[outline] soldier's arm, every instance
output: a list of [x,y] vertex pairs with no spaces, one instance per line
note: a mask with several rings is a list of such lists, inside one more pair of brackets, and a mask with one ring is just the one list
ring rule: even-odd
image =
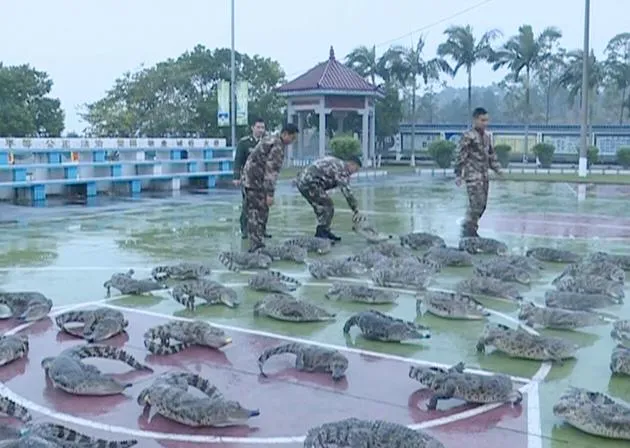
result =
[[498,160],[492,141],[490,141],[489,148],[489,165],[492,170],[499,175],[501,175],[502,174],[500,162]]
[[357,213],[357,201],[350,187],[350,178],[344,175],[340,175],[337,180],[338,185],[342,194],[346,200],[349,207],[353,212]]
[[275,191],[275,187],[279,173],[284,161],[284,148],[281,141],[279,140],[273,142],[266,164],[263,183],[263,187],[268,196],[273,196]]
[[456,177],[461,178],[467,163],[471,140],[465,132],[461,137],[458,146],[458,151],[455,163],[454,172]]
[[238,142],[237,147],[235,153],[234,165],[233,170],[233,180],[240,180],[241,172],[246,162],[249,150],[248,145],[246,140],[242,140]]

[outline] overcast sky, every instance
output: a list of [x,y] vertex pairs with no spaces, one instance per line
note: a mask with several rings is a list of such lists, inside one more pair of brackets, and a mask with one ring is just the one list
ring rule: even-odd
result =
[[[84,126],[76,113],[79,105],[99,99],[122,72],[138,69],[141,64],[150,65],[169,57],[175,57],[199,43],[211,48],[230,46],[230,0],[107,0],[98,2],[82,0],[0,0],[0,9],[3,19],[0,28],[0,60],[7,64],[29,63],[49,73],[55,82],[53,94],[61,99],[67,115],[67,130],[81,131]],[[531,24],[538,33],[546,26],[558,26],[564,33],[562,44],[569,48],[582,47],[583,4],[582,0],[404,0],[321,0],[313,1],[285,0],[236,0],[236,47],[238,51],[260,54],[279,60],[290,79],[328,57],[329,46],[333,45],[338,58],[342,59],[354,46],[376,44],[381,52],[392,44],[410,44],[422,34],[427,38],[427,53],[432,55],[443,38],[442,32],[448,25],[471,24],[478,33],[496,27],[509,37],[523,24]],[[597,54],[601,54],[608,40],[616,34],[628,30],[627,14],[622,13],[625,0],[594,0],[591,14],[591,43]],[[479,66],[474,71],[474,83],[485,84],[501,78],[487,67]],[[450,83],[460,86],[466,85],[463,73]]]

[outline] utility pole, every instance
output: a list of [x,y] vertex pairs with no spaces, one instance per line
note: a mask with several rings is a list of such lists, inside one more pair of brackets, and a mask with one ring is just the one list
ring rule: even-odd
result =
[[231,146],[236,148],[236,81],[236,72],[235,49],[235,0],[231,0],[231,71],[230,94],[230,113],[231,135]]
[[581,124],[580,135],[581,139],[579,157],[579,166],[578,173],[579,177],[586,177],[587,172],[588,129],[589,107],[589,100],[590,88],[589,83],[590,75],[589,71],[590,53],[590,45],[589,41],[590,27],[590,0],[585,0],[584,13],[584,33],[582,77],[581,98]]

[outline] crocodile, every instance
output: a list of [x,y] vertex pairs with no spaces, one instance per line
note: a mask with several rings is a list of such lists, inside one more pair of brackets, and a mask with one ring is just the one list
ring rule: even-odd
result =
[[325,298],[331,300],[352,302],[374,304],[388,304],[395,303],[400,294],[396,292],[373,288],[364,285],[341,283],[337,282],[332,284],[325,295]]
[[29,341],[27,335],[20,334],[22,335],[8,335],[0,336],[0,367],[27,356],[29,351]]
[[582,275],[577,277],[570,276],[566,276],[556,281],[554,285],[557,290],[563,292],[576,292],[590,294],[600,294],[609,296],[618,301],[621,305],[625,296],[623,283],[614,282],[598,276],[592,275]]
[[508,300],[519,301],[523,300],[523,297],[516,287],[509,283],[490,277],[475,276],[458,282],[455,286],[455,292],[499,298],[503,298]]
[[431,275],[439,273],[443,267],[439,262],[428,258],[420,257],[411,254],[397,257],[387,257],[378,262],[373,268],[373,270],[382,268],[391,269],[410,268],[421,271],[426,274]]
[[35,424],[31,424],[19,429],[15,428],[1,439],[0,447],[5,448],[117,448],[127,448],[137,445],[138,441],[133,439],[117,441],[111,441],[103,439],[91,437],[61,425],[49,423],[39,423]]
[[506,282],[513,282],[525,285],[530,285],[532,278],[529,271],[495,259],[494,259],[475,262],[474,271],[475,275],[483,277],[491,277]]
[[360,236],[364,238],[368,243],[378,243],[389,240],[393,239],[393,235],[382,233],[377,230],[374,226],[368,223],[367,218],[363,215],[357,213],[352,216],[352,230]]
[[408,377],[417,381],[427,388],[430,387],[433,381],[438,375],[453,371],[463,373],[465,365],[461,362],[447,369],[442,367],[421,365],[411,365],[408,372]]
[[557,417],[562,419],[568,424],[588,434],[611,439],[630,440],[630,405],[605,394],[584,389],[570,386],[553,406],[553,414]]
[[581,256],[573,252],[566,250],[547,247],[535,247],[526,251],[526,256],[534,258],[540,261],[554,263],[576,263],[581,260]]
[[458,248],[471,254],[477,254],[481,253],[486,254],[507,255],[509,249],[505,243],[491,238],[477,237],[465,237],[460,239]]
[[506,263],[515,267],[526,270],[531,273],[540,273],[541,270],[544,270],[544,265],[540,262],[533,258],[520,255],[505,255],[492,258],[493,261]]
[[137,279],[133,278],[134,270],[132,269],[124,273],[114,273],[103,285],[107,291],[107,297],[111,297],[111,288],[118,290],[123,295],[139,295],[167,288],[167,285],[157,282],[152,279]]
[[[246,409],[237,401],[227,400],[217,388],[207,380],[195,374],[184,372],[170,372],[159,375],[150,386],[141,391],[137,398],[137,403],[145,408],[152,408],[154,412],[165,418],[190,427],[221,427],[238,426],[246,424],[250,418],[260,415],[260,411],[256,409]],[[203,393],[202,397],[190,392],[188,388],[194,388]]]
[[[232,338],[226,335],[224,331],[204,321],[181,321],[172,321],[149,328],[144,334],[144,345],[150,353],[158,355],[168,355],[177,353],[189,347],[194,345],[216,349],[226,346],[232,342]],[[173,344],[171,340],[177,341]]]
[[610,296],[602,294],[582,293],[578,292],[564,291],[548,290],[545,294],[545,305],[552,308],[561,308],[569,310],[586,311],[603,308],[622,303],[617,299],[615,299]]
[[419,297],[416,302],[416,310],[418,315],[422,315],[422,307],[428,312],[439,317],[451,319],[474,320],[482,320],[489,316],[490,312],[479,302],[469,295],[444,291],[424,291],[418,294]]
[[554,361],[561,365],[563,360],[568,359],[575,358],[576,352],[579,347],[571,342],[560,338],[554,337],[530,334],[521,327],[515,330],[501,324],[487,325],[477,343],[476,348],[478,352],[485,352],[486,346],[490,345],[496,347],[494,348],[510,357],[515,358],[543,361]]
[[[105,307],[101,307],[90,310],[86,310],[68,311],[56,316],[55,321],[60,330],[77,337],[82,338],[92,343],[106,340],[124,332],[129,324],[121,311]],[[82,323],[82,327],[67,327],[68,323]]]
[[381,242],[373,246],[375,250],[379,252],[386,257],[391,258],[398,258],[414,256],[413,252],[409,249],[403,246],[398,245],[388,242]]
[[316,279],[325,279],[329,277],[344,277],[357,276],[367,273],[367,268],[357,259],[359,257],[351,256],[342,258],[323,260],[316,260],[309,263],[308,268],[310,275]]
[[343,378],[348,367],[348,360],[340,351],[315,346],[298,343],[288,343],[282,345],[264,350],[258,359],[258,367],[262,376],[267,376],[263,370],[264,363],[273,356],[281,354],[293,354],[296,356],[295,367],[297,370],[307,372],[322,372],[331,373],[333,380],[337,381]]
[[627,347],[630,347],[630,319],[626,319],[613,322],[613,328],[611,332],[611,337],[618,343]]
[[414,232],[399,236],[401,246],[414,250],[425,251],[433,247],[447,247],[444,239],[437,235],[423,232]]
[[260,252],[270,257],[274,261],[289,261],[302,264],[306,263],[307,251],[305,248],[298,245],[288,244],[277,244],[275,245],[268,245],[260,249]]
[[32,416],[29,410],[26,408],[7,397],[0,396],[0,414],[4,415],[8,417],[14,418],[24,423],[32,422]]
[[404,425],[380,420],[361,420],[354,417],[338,421],[324,424],[310,429],[307,433],[304,443],[304,448],[325,448],[334,447],[371,448],[445,448],[445,445],[435,438],[420,430],[411,429]]
[[283,274],[280,272],[271,270],[261,272],[254,275],[248,279],[248,286],[254,290],[258,291],[276,293],[288,293],[296,290],[302,285],[298,280]]
[[613,350],[611,357],[610,365],[610,369],[613,374],[620,374],[630,376],[630,348],[624,346],[619,343]]
[[309,253],[316,253],[321,255],[326,254],[330,252],[332,248],[332,241],[326,238],[322,238],[311,236],[301,236],[299,237],[292,238],[283,242],[284,245],[301,247]]
[[611,254],[604,252],[599,251],[591,254],[587,257],[587,261],[604,261],[615,264],[621,268],[625,271],[630,271],[630,255],[618,254]]
[[579,328],[604,324],[605,320],[600,316],[594,313],[583,311],[549,307],[541,307],[529,302],[521,304],[519,312],[518,318],[526,323],[530,328],[538,327],[561,330],[573,330]]
[[222,304],[230,308],[234,308],[239,306],[240,302],[236,291],[217,282],[209,280],[193,280],[180,283],[174,286],[171,291],[171,295],[175,301],[183,305],[189,310],[194,311],[196,307],[194,299],[198,298],[204,301],[209,305]]
[[212,271],[211,267],[204,263],[199,263],[183,262],[172,265],[160,265],[155,267],[151,272],[151,276],[155,281],[162,282],[168,279],[179,280],[197,280],[211,275]]
[[430,329],[425,326],[393,317],[376,310],[370,309],[353,315],[345,323],[343,329],[344,335],[348,335],[352,327],[357,326],[365,339],[387,342],[400,342],[408,340],[427,339],[431,337]]
[[566,277],[597,276],[607,280],[623,284],[625,280],[625,271],[613,263],[605,262],[589,262],[585,263],[578,263],[570,264],[552,281],[552,285],[554,285],[562,279]]
[[266,296],[255,304],[253,311],[254,316],[267,316],[276,320],[294,322],[314,322],[335,320],[336,314],[328,311],[320,307],[305,301],[299,300],[287,294],[272,293]]
[[390,259],[381,253],[378,249],[372,246],[369,246],[355,254],[354,257],[367,268],[370,269],[374,268],[375,266]]
[[376,285],[384,287],[413,288],[417,290],[422,290],[427,288],[432,280],[433,267],[425,263],[417,263],[410,260],[405,263],[391,263],[395,260],[388,260],[387,262],[381,263],[374,267],[370,277]]
[[424,258],[434,261],[443,266],[456,267],[465,267],[473,265],[473,258],[471,254],[454,247],[433,247],[424,254]]
[[138,362],[135,358],[122,349],[107,345],[96,345],[90,344],[71,347],[63,351],[57,356],[44,358],[41,363],[47,377],[54,387],[73,395],[102,396],[120,394],[133,385],[129,383],[124,383],[108,375],[104,375],[96,366],[83,363],[82,359],[91,358],[101,358],[121,361],[137,370],[153,372],[151,368]]
[[439,400],[446,400],[454,398],[463,400],[468,403],[479,404],[511,402],[513,406],[520,404],[523,398],[522,393],[514,389],[514,385],[510,377],[504,374],[483,375],[474,373],[464,372],[464,363],[460,362],[455,368],[451,368],[444,372],[437,372],[428,386],[432,394],[427,406],[427,410],[436,410]]
[[262,252],[259,251],[255,252],[221,252],[218,257],[219,261],[229,270],[233,272],[239,272],[244,269],[268,269],[272,262],[272,258]]
[[[23,321],[32,322],[46,318],[53,306],[53,302],[45,296],[38,292],[24,291],[22,292],[0,292],[0,304],[9,308],[11,318],[16,318]],[[7,317],[0,317],[1,320]]]

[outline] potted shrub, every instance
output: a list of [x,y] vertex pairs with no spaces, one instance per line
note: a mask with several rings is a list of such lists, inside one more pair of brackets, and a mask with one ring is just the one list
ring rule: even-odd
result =
[[339,136],[332,139],[329,141],[330,151],[332,155],[341,159],[345,160],[351,156],[361,156],[361,145],[359,140],[351,136]]
[[503,168],[507,168],[509,164],[510,160],[510,153],[512,149],[510,145],[506,144],[499,144],[494,147],[494,150],[500,163]]
[[540,163],[542,168],[550,168],[552,164],[555,147],[548,143],[539,143],[534,145],[532,149],[533,152],[538,159]]
[[595,146],[589,146],[587,150],[587,167],[590,168],[594,163],[595,165],[598,161],[599,149]]
[[454,157],[457,146],[456,144],[450,141],[446,140],[438,140],[433,142],[429,145],[428,152],[430,156],[440,168],[445,169],[450,167]]
[[618,149],[616,153],[617,157],[617,162],[625,169],[630,169],[630,146],[624,146],[619,148]]

